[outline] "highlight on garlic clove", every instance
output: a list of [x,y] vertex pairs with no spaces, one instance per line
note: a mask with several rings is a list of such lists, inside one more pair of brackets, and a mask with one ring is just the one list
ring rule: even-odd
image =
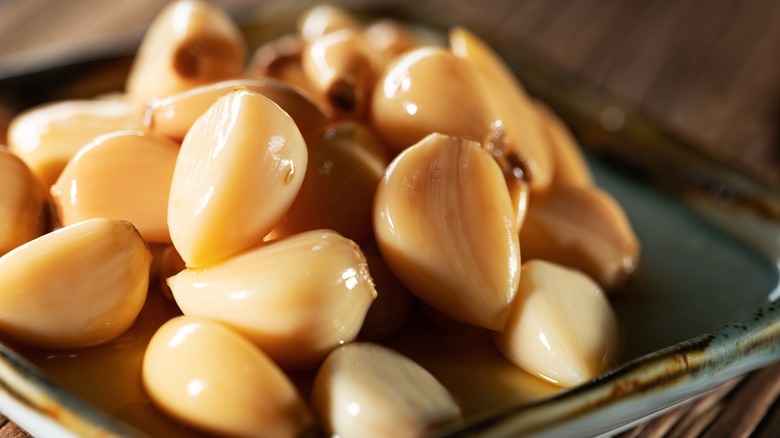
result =
[[0,256],[21,245],[42,235],[47,232],[50,226],[49,201],[46,191],[37,178],[23,161],[4,148],[0,148]]
[[181,146],[172,181],[168,207],[168,223],[172,241],[178,252],[190,267],[206,266],[260,243],[286,213],[299,191],[307,168],[308,157],[305,143],[300,132],[290,116],[268,98],[248,90],[238,90],[221,97],[190,129]]
[[329,435],[345,438],[378,437],[422,437],[438,426],[460,420],[460,408],[445,387],[431,374],[412,360],[386,347],[369,343],[353,343],[334,350],[327,358],[317,373],[312,394],[313,407]]
[[202,115],[221,97],[233,91],[244,89],[258,93],[268,98],[289,114],[298,127],[304,137],[311,137],[320,131],[327,121],[327,117],[317,105],[296,89],[280,81],[272,79],[235,79],[196,87],[178,94],[158,99],[151,99],[147,105],[143,121],[147,128],[154,133],[162,135],[180,142],[197,119]]
[[299,19],[297,25],[299,35],[308,43],[312,42],[323,36],[337,31],[346,29],[355,31],[360,30],[361,25],[355,17],[343,9],[332,5],[325,4],[315,6],[302,13]]
[[140,131],[119,131],[98,137],[85,147],[68,163],[55,184],[51,187],[51,193],[63,225],[69,225],[91,218],[102,217],[129,221],[135,226],[146,241],[152,243],[171,243],[167,222],[167,211],[170,187],[179,149],[178,143]]
[[519,288],[511,316],[505,330],[494,335],[496,344],[505,357],[527,372],[564,387],[572,387],[583,383],[611,369],[617,363],[618,347],[618,328],[615,315],[605,295],[596,283],[582,273],[540,260],[532,260],[523,264]]
[[500,168],[478,143],[439,134],[433,134],[404,151],[390,164],[375,196],[373,221],[377,243],[383,256],[396,275],[418,298],[442,312],[460,321],[494,330],[502,329],[507,320],[519,279],[520,249],[516,225],[517,215]]
[[126,82],[126,91],[129,101],[143,105],[150,98],[167,96],[200,85],[241,76],[246,60],[246,49],[243,36],[226,12],[208,2],[199,0],[178,0],[167,5],[156,17],[145,34]]
[[539,122],[549,142],[549,146],[552,153],[554,172],[551,185],[557,186],[568,185],[584,187],[594,187],[593,177],[584,155],[576,140],[568,128],[549,107],[538,101],[534,102]]
[[290,369],[310,368],[322,360],[331,349],[355,339],[361,327],[367,310],[377,294],[363,254],[355,243],[331,231],[319,230],[300,234],[266,244],[200,269],[186,269],[167,280],[175,299],[184,314],[206,318],[224,323],[242,334],[261,348],[279,364]]
[[189,316],[179,316],[162,325],[150,340],[143,359],[142,376],[144,387],[153,402],[166,413],[185,423],[205,431],[220,435],[255,437],[299,437],[313,428],[313,417],[290,380],[273,362],[268,356],[237,333],[215,322]]
[[374,193],[388,163],[384,147],[369,126],[353,121],[335,122],[308,143],[308,165],[302,186],[295,200],[285,216],[265,239],[271,240],[301,232],[318,229],[330,229],[361,244],[372,239],[371,215]]
[[542,259],[582,271],[592,278],[608,292],[618,290],[637,268],[640,251],[640,244],[625,213],[617,202],[607,193],[595,188],[586,188],[575,186],[562,186],[553,188],[533,198],[520,234],[520,242],[525,260]]
[[149,249],[134,227],[129,222],[98,218],[71,225],[42,236],[11,251],[0,258],[0,328],[2,336],[31,346],[54,349],[78,348],[102,344],[122,334],[133,324],[145,301],[152,258]]
[[54,184],[65,165],[79,150],[98,136],[121,130],[139,130],[143,128],[137,108],[125,101],[73,100],[46,104],[35,107],[19,114],[11,122],[8,133],[8,144],[9,150],[24,160],[30,168],[38,177],[46,188]]

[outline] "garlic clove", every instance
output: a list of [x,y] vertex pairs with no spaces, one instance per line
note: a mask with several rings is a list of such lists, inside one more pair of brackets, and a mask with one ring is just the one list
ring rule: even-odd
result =
[[120,131],[96,138],[84,148],[68,163],[51,190],[52,196],[58,208],[63,225],[68,225],[97,217],[102,217],[129,221],[135,226],[146,241],[152,243],[170,243],[167,221],[167,209],[170,187],[179,147],[171,141],[139,131]]
[[367,309],[377,295],[363,254],[355,243],[331,231],[319,230],[299,234],[261,246],[200,269],[186,269],[167,280],[175,299],[184,314],[211,319],[226,324],[251,340],[282,366],[290,368],[309,368],[318,363],[331,350],[341,344],[354,340],[363,322]]
[[203,430],[220,435],[255,437],[298,437],[313,428],[313,418],[288,377],[260,350],[238,334],[215,322],[188,316],[179,316],[162,325],[150,340],[143,360],[142,371],[143,384],[152,401],[165,412],[179,420]]
[[75,100],[42,105],[23,112],[12,120],[8,133],[8,149],[24,160],[47,188],[53,184],[68,161],[83,147],[98,136],[121,130],[138,130],[143,128],[137,109],[127,102],[110,100]]
[[506,322],[519,278],[520,250],[516,229],[517,214],[509,195],[503,174],[494,160],[477,143],[439,134],[432,134],[402,153],[390,164],[375,196],[374,225],[377,242],[384,258],[401,281],[419,298],[440,311],[460,321],[499,331]]
[[74,224],[42,236],[23,245],[0,257],[0,277],[4,279],[0,285],[0,333],[14,340],[37,347],[59,349],[85,347],[104,343],[122,334],[133,324],[145,301],[152,257],[145,243],[133,226],[129,222],[98,218]]
[[325,35],[341,30],[347,29],[358,31],[361,27],[357,19],[345,10],[335,6],[326,4],[312,7],[303,13],[300,17],[297,26],[299,35],[307,42],[312,42]]
[[528,372],[558,385],[568,387],[579,385],[607,371],[616,364],[618,349],[618,329],[615,315],[605,295],[596,283],[580,272],[539,260],[533,260],[523,264],[520,283],[512,314],[504,331],[493,335],[499,350],[511,361]]
[[23,161],[3,148],[0,148],[0,256],[21,245],[44,234],[49,229],[50,221],[48,197],[40,182]]
[[592,278],[607,291],[618,289],[633,273],[638,263],[640,245],[628,219],[619,204],[607,193],[595,188],[586,188],[575,186],[554,187],[543,194],[533,198],[520,234],[520,240],[524,258],[545,260],[582,271]]
[[344,121],[333,124],[312,141],[308,142],[308,165],[302,186],[295,200],[285,216],[268,236],[266,240],[276,239],[304,231],[319,229],[331,229],[348,238],[360,243],[372,239],[371,212],[375,190],[388,162],[384,148],[370,127],[356,122]]
[[227,13],[205,1],[197,0],[181,0],[171,3],[160,12],[147,30],[127,79],[126,90],[129,99],[137,104],[145,104],[149,98],[168,96],[196,86],[240,76],[245,68],[246,49],[242,34]]
[[238,90],[221,97],[206,113],[197,120],[183,141],[174,172],[168,206],[168,223],[173,244],[189,267],[206,266],[259,243],[286,213],[299,191],[307,166],[306,144],[291,117],[269,99],[259,94],[246,90]]
[[153,132],[180,142],[197,119],[202,115],[221,97],[233,91],[244,89],[258,93],[270,99],[288,113],[298,127],[304,137],[312,136],[324,126],[327,118],[320,108],[308,98],[291,86],[273,79],[237,79],[200,86],[168,97],[149,100],[144,117],[144,124]]
[[572,133],[551,109],[541,102],[536,101],[535,106],[539,120],[548,139],[555,169],[551,183],[556,186],[567,185],[586,187],[591,187],[595,184],[584,155]]
[[354,343],[338,348],[329,355],[317,373],[312,394],[312,403],[328,434],[342,438],[363,437],[421,437],[436,427],[456,421],[460,418],[460,409],[448,391],[426,370],[410,359],[386,347],[369,343]]

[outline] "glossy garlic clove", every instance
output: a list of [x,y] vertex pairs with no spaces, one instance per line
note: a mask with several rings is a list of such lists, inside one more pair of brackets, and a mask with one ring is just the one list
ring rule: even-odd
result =
[[82,148],[98,136],[121,130],[139,130],[143,128],[137,109],[132,105],[123,101],[99,101],[77,100],[47,104],[30,109],[20,114],[12,120],[8,134],[8,148],[26,162],[47,188],[55,182],[68,161]]
[[544,131],[549,141],[549,145],[552,155],[555,169],[551,185],[556,186],[562,186],[567,185],[585,187],[590,187],[594,186],[593,178],[584,155],[572,133],[551,109],[542,103],[537,101],[535,105],[538,117]]
[[127,222],[101,218],[86,221],[66,227],[40,237],[0,257],[0,277],[4,278],[0,286],[0,332],[7,337],[32,346],[55,349],[76,348],[102,344],[122,334],[133,324],[145,301],[152,257],[145,243],[133,226]]
[[221,97],[192,127],[183,141],[174,173],[168,207],[168,223],[173,244],[189,267],[206,266],[259,243],[286,213],[299,191],[307,168],[306,144],[292,119],[272,101],[262,95],[246,90],[238,90]]
[[264,353],[240,335],[217,323],[195,317],[181,316],[167,321],[151,338],[143,360],[142,375],[144,387],[154,403],[164,411],[178,420],[198,428],[218,435],[256,437],[299,437],[313,427],[313,418],[289,379]]
[[168,96],[199,85],[237,77],[241,75],[245,67],[246,49],[243,37],[237,27],[223,10],[204,1],[196,0],[179,0],[169,4],[156,17],[145,35],[127,79],[126,90],[129,99],[137,104],[145,104],[149,98]]
[[568,387],[579,385],[607,371],[616,364],[618,349],[618,330],[616,318],[605,295],[596,283],[580,272],[539,260],[533,260],[523,264],[517,297],[509,322],[503,332],[493,335],[499,350],[511,361],[528,372],[558,385]]
[[308,368],[319,362],[332,349],[355,338],[363,322],[365,314],[376,294],[363,254],[355,243],[333,232],[320,230],[300,234],[264,245],[201,269],[187,269],[169,279],[168,283],[179,306],[184,314],[212,319],[226,324],[250,339],[278,363],[288,368]]
[[347,29],[356,31],[360,29],[361,25],[354,16],[339,7],[325,4],[312,7],[303,13],[299,18],[297,26],[299,35],[307,42],[312,42],[325,35],[341,30]]
[[178,145],[166,139],[138,131],[120,131],[99,137],[84,148],[68,163],[57,181],[51,188],[52,197],[59,211],[59,215],[63,225],[70,225],[90,218],[102,217],[129,221],[135,226],[146,241],[152,243],[171,243],[167,223],[167,210],[170,186],[179,149]]
[[423,437],[435,427],[456,421],[460,418],[460,409],[448,391],[426,370],[410,359],[390,349],[377,344],[363,343],[353,343],[339,348],[331,353],[321,367],[316,376],[312,395],[314,410],[319,416],[328,434],[344,438],[361,437]]
[[21,245],[44,234],[48,230],[50,221],[48,197],[45,190],[39,181],[23,161],[3,148],[0,148],[0,256]]
[[352,240],[361,243],[372,238],[371,211],[376,187],[388,163],[384,148],[372,130],[366,125],[348,121],[335,123],[308,144],[309,159],[303,184],[295,200],[285,216],[265,240],[280,238],[301,232],[318,229],[331,229]]
[[607,193],[595,188],[586,188],[575,186],[563,186],[551,189],[542,195],[533,198],[520,234],[520,240],[525,260],[542,259],[582,271],[592,278],[607,291],[613,291],[621,286],[635,270],[638,263],[640,245],[628,219],[619,204]]
[[397,157],[390,165],[377,191],[374,208],[374,225],[377,242],[384,258],[402,282],[419,298],[440,311],[460,321],[499,331],[506,322],[519,278],[520,248],[517,237],[516,212],[509,195],[502,172],[494,160],[475,142],[433,133]]
[[270,99],[288,113],[298,127],[304,137],[312,136],[324,126],[327,118],[320,108],[308,98],[292,87],[279,81],[268,79],[238,79],[200,86],[165,98],[153,99],[148,103],[144,118],[144,124],[153,132],[180,142],[197,119],[202,115],[221,97],[233,91],[244,89],[258,93]]

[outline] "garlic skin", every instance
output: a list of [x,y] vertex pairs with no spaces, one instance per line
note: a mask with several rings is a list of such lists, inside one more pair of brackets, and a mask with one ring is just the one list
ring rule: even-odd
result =
[[4,336],[32,346],[54,349],[80,348],[104,343],[122,334],[133,324],[143,305],[147,294],[152,256],[144,241],[129,222],[98,218],[71,225],[42,236],[9,252],[0,259],[0,331]]
[[520,251],[517,228],[517,213],[511,199],[501,170],[493,159],[478,143],[439,134],[432,134],[399,155],[390,165],[377,190],[374,207],[374,226],[377,243],[385,260],[404,285],[419,298],[440,311],[457,320],[493,330],[501,330],[507,321],[519,279]]
[[3,148],[0,148],[0,256],[19,246],[44,234],[49,229],[49,206],[47,194],[39,181],[23,161]]
[[250,90],[237,90],[222,97],[202,116],[195,123],[183,141],[174,171],[168,206],[168,224],[173,244],[189,267],[207,266],[259,243],[286,213],[299,191],[307,168],[308,156],[305,142],[290,116],[269,99]]
[[437,426],[456,421],[460,418],[460,409],[448,391],[430,373],[410,359],[386,347],[369,343],[354,343],[336,349],[329,355],[317,373],[312,394],[312,403],[328,434],[345,438],[380,437],[421,437]]
[[188,316],[172,318],[158,329],[150,341],[143,359],[142,376],[144,387],[154,403],[168,414],[188,424],[209,432],[221,435],[253,437],[299,437],[313,427],[313,418],[291,382],[283,372],[260,350],[238,334],[215,322]]
[[510,319],[504,330],[494,335],[496,345],[505,357],[527,372],[564,387],[576,386],[604,373],[616,364],[618,351],[618,329],[615,315],[605,295],[596,283],[580,272],[539,260],[532,260],[523,264],[518,292]]
[[252,341],[283,367],[293,369],[311,368],[321,361],[331,349],[355,339],[360,329],[369,306],[377,295],[363,254],[355,243],[331,231],[318,230],[300,234],[266,244],[200,269],[186,269],[167,280],[175,299],[184,314],[211,319],[226,324]]
[[55,184],[50,189],[64,226],[97,217],[102,217],[129,221],[135,226],[146,241],[152,243],[171,243],[167,222],[167,210],[170,186],[179,149],[178,145],[166,139],[138,131],[121,131],[99,137],[85,147],[68,163]]

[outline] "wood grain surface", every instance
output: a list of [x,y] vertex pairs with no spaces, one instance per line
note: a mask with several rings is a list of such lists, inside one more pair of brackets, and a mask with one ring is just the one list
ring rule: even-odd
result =
[[[352,1],[346,5],[358,9],[369,5],[413,7],[421,16],[436,14],[437,21],[466,24],[494,44],[532,51],[573,76],[644,111],[698,143],[709,152],[729,160],[772,187],[780,189],[780,4],[774,0],[661,0],[649,2],[637,0],[534,0],[454,1],[384,0],[376,2]],[[129,2],[94,0],[0,0],[0,71],[21,71],[113,45],[133,46],[165,0],[136,0]],[[774,365],[734,382],[672,412],[623,434],[627,437],[694,436],[775,436],[780,428],[780,365]],[[262,2],[254,0],[216,0],[238,17]],[[0,438],[27,436],[23,431],[3,418]]]

